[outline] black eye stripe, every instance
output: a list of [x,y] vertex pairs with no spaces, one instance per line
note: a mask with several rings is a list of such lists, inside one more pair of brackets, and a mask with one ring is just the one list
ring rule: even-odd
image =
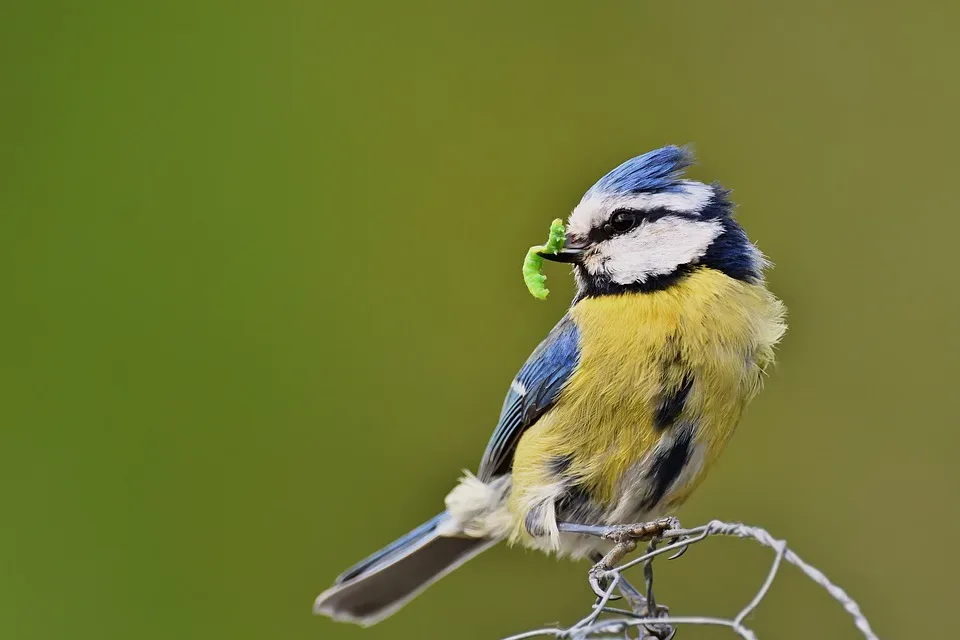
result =
[[[592,229],[588,235],[588,239],[592,242],[599,242],[621,234],[626,233],[646,222],[651,222],[669,215],[680,217],[691,218],[691,216],[661,207],[647,210],[631,209],[617,209],[613,211],[601,227]],[[633,222],[628,226],[620,225],[622,230],[618,230],[615,220],[618,216],[622,217],[625,213],[633,217]]]
[[688,217],[684,214],[666,208],[658,207],[659,208],[644,210],[628,210],[618,209],[611,213],[611,217],[623,212],[630,212],[635,216],[638,222],[647,221],[651,221],[659,219],[668,215],[672,215],[680,217]]

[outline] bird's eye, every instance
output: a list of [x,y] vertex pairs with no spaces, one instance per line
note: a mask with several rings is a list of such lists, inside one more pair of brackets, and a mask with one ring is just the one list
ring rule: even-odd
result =
[[610,227],[617,233],[623,233],[630,230],[636,224],[636,216],[634,212],[630,211],[616,211],[611,217],[609,223]]

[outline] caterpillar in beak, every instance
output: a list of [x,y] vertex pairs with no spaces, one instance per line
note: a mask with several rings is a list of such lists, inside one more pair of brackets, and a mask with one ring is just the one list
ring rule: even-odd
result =
[[548,239],[545,245],[531,246],[524,259],[522,271],[524,281],[532,296],[540,300],[546,299],[550,291],[545,287],[546,277],[542,272],[543,260],[543,254],[554,255],[559,253],[565,241],[565,227],[562,220],[558,218],[551,223]]

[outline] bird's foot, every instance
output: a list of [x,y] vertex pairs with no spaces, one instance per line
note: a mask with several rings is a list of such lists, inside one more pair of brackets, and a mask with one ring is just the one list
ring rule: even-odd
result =
[[599,560],[590,570],[588,574],[588,581],[594,593],[600,598],[612,599],[608,594],[610,586],[610,581],[617,575],[613,570],[623,557],[628,553],[636,549],[637,544],[631,537],[621,537],[610,551]]
[[588,582],[593,592],[600,600],[605,600],[610,601],[619,599],[620,597],[609,593],[610,585],[615,576],[602,560],[591,567],[588,573]]
[[597,537],[617,543],[629,540],[635,541],[647,541],[659,537],[665,532],[680,529],[680,521],[674,517],[666,517],[650,522],[608,526],[561,522],[557,525],[560,532]]
[[664,532],[673,530],[680,529],[680,521],[674,517],[665,517],[651,522],[639,523],[607,527],[608,531],[601,537],[616,542],[620,542],[624,540],[647,541],[660,537]]

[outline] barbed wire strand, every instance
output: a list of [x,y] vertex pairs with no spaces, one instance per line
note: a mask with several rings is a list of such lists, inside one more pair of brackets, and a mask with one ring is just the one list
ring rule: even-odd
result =
[[[770,590],[784,560],[800,569],[807,577],[827,591],[853,619],[855,625],[866,640],[879,640],[856,602],[841,588],[829,580],[823,572],[804,561],[788,547],[786,541],[776,539],[763,528],[714,520],[705,525],[689,529],[678,528],[665,530],[656,537],[661,540],[674,540],[669,544],[651,550],[606,572],[609,583],[589,614],[567,629],[558,628],[543,628],[511,636],[503,640],[523,640],[546,636],[565,639],[578,640],[609,634],[626,634],[629,628],[641,628],[641,638],[661,636],[654,634],[645,634],[643,630],[655,625],[669,629],[668,639],[673,637],[673,629],[666,625],[692,624],[728,627],[744,640],[757,640],[756,634],[742,623],[762,602]],[[679,551],[673,557],[677,557],[691,545],[698,543],[709,537],[717,535],[751,539],[775,551],[775,556],[763,583],[752,599],[731,619],[703,616],[652,616],[607,606],[622,579],[622,572],[641,563],[651,563],[655,557],[671,551]],[[602,613],[612,614],[618,617],[599,620]]]

